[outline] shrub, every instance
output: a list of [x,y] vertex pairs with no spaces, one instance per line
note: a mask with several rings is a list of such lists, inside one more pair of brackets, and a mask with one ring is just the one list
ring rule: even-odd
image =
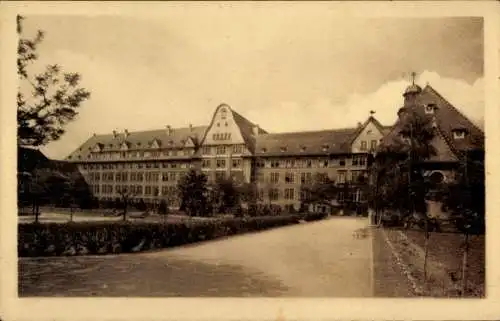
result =
[[52,223],[40,224],[18,224],[18,253],[19,257],[60,255],[103,254],[141,251],[150,249],[171,247],[243,233],[268,229],[298,223],[298,216],[278,216],[274,217],[234,218],[182,223],[125,222],[74,222],[63,224]]

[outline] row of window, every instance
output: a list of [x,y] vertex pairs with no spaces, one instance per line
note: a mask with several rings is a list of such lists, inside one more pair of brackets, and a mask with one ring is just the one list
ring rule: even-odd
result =
[[[224,159],[217,159],[215,160],[216,168],[226,168],[226,160]],[[242,165],[242,160],[240,159],[233,159],[231,162],[232,168],[240,168]],[[212,166],[212,160],[208,159],[204,159],[203,161],[202,159],[202,168],[211,168]]]
[[194,154],[194,148],[190,148],[188,149],[172,149],[160,151],[132,151],[110,152],[93,152],[87,156],[89,159],[104,160],[120,159],[141,158],[150,158],[170,156],[190,156]]
[[215,141],[226,140],[230,140],[231,138],[231,133],[214,133],[212,136],[213,140]]
[[165,168],[178,169],[176,168],[184,169],[192,167],[191,164],[183,162],[146,162],[144,163],[121,163],[99,164],[83,164],[82,167],[85,170],[103,170],[126,169],[138,169],[147,168],[145,169],[154,168]]
[[128,194],[128,196],[138,196],[142,195],[153,196],[164,196],[175,197],[177,194],[177,190],[176,186],[162,186],[161,189],[157,186],[148,185],[143,187],[142,185],[115,185],[117,186],[109,185],[92,185],[91,189],[94,194]]
[[232,154],[239,154],[243,153],[245,145],[241,144],[237,145],[227,146],[203,146],[202,149],[202,154],[205,155],[210,155],[212,154],[214,149],[215,149],[215,154],[218,155],[226,155],[229,150],[231,147]]
[[[346,166],[348,159],[344,158],[332,159],[287,159],[265,160],[261,160],[257,161],[256,166],[259,168],[323,168],[341,166]],[[366,166],[367,163],[366,156],[358,155],[354,155],[351,160],[351,166]]]
[[[168,181],[177,181],[184,174],[177,172],[166,172],[162,173],[156,172],[135,172],[127,173],[129,172],[112,173],[108,173],[104,172],[102,175],[102,181],[106,182],[110,182],[114,181],[119,182],[125,182],[129,180],[131,181],[140,182],[145,180],[147,182],[158,182],[160,179],[165,182]],[[90,181],[101,181],[101,173],[89,173],[88,177]]]
[[[363,140],[361,143],[360,150],[363,151],[367,151],[368,149],[368,142]],[[378,141],[376,140],[371,140],[370,143],[370,149],[372,150],[376,149]]]
[[[293,188],[286,188],[281,190],[276,188],[270,188],[265,193],[263,189],[258,189],[258,197],[262,202],[265,198],[265,195],[271,201],[277,201],[281,199],[288,200],[299,200],[308,199],[310,196],[310,192],[305,190],[297,190]],[[366,197],[362,191],[358,189],[353,192],[345,193],[343,191],[339,192],[337,199],[339,201],[343,201],[348,199],[353,201],[358,202],[366,200]]]
[[[289,184],[299,183],[304,184],[309,184],[313,183],[313,173],[309,172],[298,173],[288,172],[285,173],[271,172],[268,177],[268,182],[275,184],[282,182]],[[358,171],[337,171],[337,180],[333,180],[338,183],[353,182],[360,182],[361,179],[365,177],[365,171],[360,170]],[[329,178],[327,173],[315,173],[315,178],[321,182],[326,182]],[[262,173],[258,173],[258,182],[266,182],[266,176]]]

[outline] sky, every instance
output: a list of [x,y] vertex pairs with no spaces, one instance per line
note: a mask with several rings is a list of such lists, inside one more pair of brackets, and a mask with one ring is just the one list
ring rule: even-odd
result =
[[279,132],[350,127],[366,120],[370,110],[376,111],[375,117],[387,126],[395,122],[397,110],[403,103],[402,93],[410,81],[409,73],[417,72],[417,83],[424,86],[428,83],[478,125],[482,126],[484,114],[483,71],[483,23],[481,18],[384,18],[372,19],[349,17],[342,18],[320,7],[296,9],[291,2],[275,8],[256,7],[251,11],[233,6],[199,5],[195,4],[171,7],[162,14],[148,17],[114,16],[26,16],[24,34],[31,37],[39,28],[47,34],[39,49],[40,59],[31,67],[34,72],[50,62],[60,64],[65,72],[79,72],[82,76],[82,85],[91,92],[91,99],[81,105],[78,118],[66,126],[67,132],[60,140],[49,144],[41,150],[48,156],[57,159],[63,159],[94,133],[110,133],[114,130],[142,130],[208,124],[217,106],[223,102],[269,132]]

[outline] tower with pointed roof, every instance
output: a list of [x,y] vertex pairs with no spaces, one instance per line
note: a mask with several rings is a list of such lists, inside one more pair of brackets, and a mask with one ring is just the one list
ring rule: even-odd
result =
[[416,114],[430,119],[435,133],[432,143],[436,151],[435,155],[425,162],[426,175],[433,176],[442,181],[448,181],[453,180],[456,169],[460,163],[466,157],[472,153],[481,154],[484,150],[484,132],[432,87],[428,83],[423,89],[412,80],[412,82],[403,93],[404,101],[403,107],[398,110],[398,117],[396,122],[390,131],[382,141],[382,145],[388,145],[395,144],[400,137],[400,131],[403,125],[412,114]]

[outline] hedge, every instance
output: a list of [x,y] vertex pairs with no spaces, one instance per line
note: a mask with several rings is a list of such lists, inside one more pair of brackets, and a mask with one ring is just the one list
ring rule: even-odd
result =
[[219,238],[242,233],[265,230],[271,228],[299,223],[299,216],[277,216],[275,217],[236,218],[205,221],[174,223],[128,222],[71,222],[63,224],[51,223],[31,223],[18,225],[18,257],[59,256],[82,255],[97,255],[135,252],[176,246]]

